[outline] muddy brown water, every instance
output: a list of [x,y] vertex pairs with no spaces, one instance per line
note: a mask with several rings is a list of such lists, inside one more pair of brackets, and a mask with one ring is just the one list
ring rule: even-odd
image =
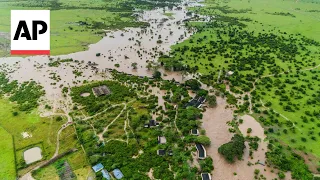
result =
[[[229,179],[240,180],[247,180],[254,179],[254,170],[259,169],[261,174],[268,179],[273,179],[278,177],[275,169],[273,174],[271,168],[260,164],[255,164],[257,161],[265,163],[265,153],[267,150],[267,143],[268,142],[264,141],[265,137],[263,129],[259,123],[252,117],[248,115],[241,117],[245,122],[239,126],[241,132],[245,137],[247,134],[247,128],[252,128],[253,130],[251,134],[253,136],[257,136],[263,140],[259,144],[258,150],[253,152],[253,159],[249,155],[249,148],[248,143],[245,143],[246,147],[244,151],[243,160],[238,160],[232,164],[228,163],[218,152],[218,148],[222,145],[230,141],[234,134],[229,132],[229,128],[232,128],[226,123],[233,120],[233,110],[225,107],[229,104],[227,104],[226,100],[220,97],[217,97],[217,107],[213,108],[207,108],[203,116],[203,121],[202,128],[206,129],[206,134],[211,140],[211,145],[208,147],[206,147],[207,153],[213,160],[214,170],[211,175],[216,179],[221,180]],[[290,179],[290,175],[288,172],[286,175],[286,179]],[[254,165],[249,166],[247,165],[249,161]]]
[[[186,29],[181,22],[187,18],[187,6],[181,5],[182,9],[165,10],[173,14],[172,18],[165,16],[163,9],[156,9],[148,11],[144,11],[140,16],[140,21],[145,21],[150,23],[150,27],[145,29],[137,28],[128,28],[106,33],[105,37],[95,44],[90,45],[87,51],[72,53],[67,55],[51,56],[52,60],[72,58],[84,63],[62,63],[57,67],[49,67],[47,64],[52,61],[46,56],[18,57],[14,57],[0,58],[0,71],[4,71],[8,73],[10,80],[17,80],[20,82],[33,80],[41,84],[46,92],[45,98],[49,101],[61,103],[66,103],[61,91],[61,86],[68,87],[81,84],[85,80],[103,80],[108,79],[112,76],[105,69],[115,69],[119,71],[140,76],[151,76],[152,72],[145,67],[150,62],[157,63],[160,51],[168,54],[171,46],[184,40],[190,37],[196,31]],[[245,151],[244,160],[231,164],[227,163],[219,154],[217,150],[223,144],[228,142],[233,135],[227,130],[230,128],[226,123],[234,118],[232,110],[224,108],[227,104],[224,99],[218,98],[218,106],[215,108],[208,108],[204,114],[203,121],[203,126],[212,142],[211,146],[207,148],[207,154],[213,158],[215,170],[213,172],[214,179],[253,179],[254,175],[254,169],[260,169],[260,172],[270,179],[278,177],[275,173],[270,173],[271,170],[261,165],[247,166],[248,161],[253,163],[258,160],[264,160],[264,155],[267,143],[260,143],[259,150],[254,153],[254,158],[250,160],[248,148]],[[243,117],[245,123],[239,126],[241,132],[245,134],[248,127],[252,127],[253,130],[252,135],[264,138],[262,126],[261,128],[254,119],[249,117]],[[181,74],[176,72],[166,72],[162,69],[159,70],[167,74],[163,79],[174,79],[180,82],[189,78],[187,77],[183,79]],[[159,105],[165,104],[162,98],[164,93],[156,88],[151,89],[159,98]],[[197,6],[202,5],[194,1],[185,1],[191,6]],[[89,62],[97,64],[95,70],[88,66]],[[83,72],[81,76],[75,76],[74,69]],[[137,63],[137,70],[131,67],[131,63]],[[58,81],[53,78],[54,74],[62,80]],[[163,43],[157,43],[160,34]],[[118,68],[114,67],[117,63],[121,66]],[[102,53],[98,58],[95,53]],[[237,175],[232,174],[236,171]]]

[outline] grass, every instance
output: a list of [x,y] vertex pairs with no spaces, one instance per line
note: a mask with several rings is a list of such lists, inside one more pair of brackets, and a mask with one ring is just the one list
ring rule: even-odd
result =
[[[90,2],[81,0],[82,1],[66,0],[61,1],[61,7],[56,7],[50,4],[45,4],[41,5],[35,0],[29,1],[0,1],[0,32],[10,32],[10,10],[13,9],[17,10],[40,9],[51,9],[51,20],[50,24],[51,28],[51,54],[53,55],[66,54],[81,51],[88,49],[88,45],[99,41],[104,35],[103,29],[120,29],[129,26],[138,26],[142,23],[134,23],[135,21],[134,17],[130,16],[132,12],[125,10],[112,12],[111,8],[115,9],[118,3],[123,2],[123,0],[111,1],[105,1],[95,0]],[[79,24],[80,21],[88,23],[86,24]],[[0,55],[5,55],[5,52],[0,52]],[[1,46],[1,40],[0,42],[0,48]]]
[[[86,179],[91,170],[90,166],[88,164],[86,157],[86,155],[82,149],[77,139],[75,130],[73,126],[69,126],[65,129],[64,129],[60,135],[60,143],[59,154],[63,153],[73,148],[77,148],[79,150],[62,158],[62,160],[64,160],[68,161],[68,162],[78,179]],[[33,177],[40,180],[45,179],[59,179],[59,176],[55,167],[55,163],[52,164],[46,167],[42,168],[34,173],[33,172]]]
[[1,158],[0,167],[0,179],[13,180],[15,179],[16,174],[15,163],[14,146],[12,137],[4,128],[0,127],[0,140],[1,138],[0,145],[1,148],[0,153],[0,160]]
[[[286,78],[297,82],[294,84],[286,84],[284,90],[289,99],[286,101],[281,100],[281,95],[275,95],[275,91],[279,89],[275,86],[270,88],[269,83],[261,82],[257,87],[257,94],[261,95],[261,98],[264,103],[270,102],[273,104],[269,107],[275,110],[289,119],[294,122],[296,127],[294,131],[290,130],[291,125],[286,125],[286,119],[279,117],[277,117],[283,126],[275,127],[275,133],[271,135],[282,141],[287,144],[289,144],[293,147],[302,151],[314,154],[318,157],[320,157],[320,143],[319,145],[320,132],[318,129],[319,119],[314,116],[309,116],[304,113],[308,111],[312,113],[319,111],[319,102],[312,104],[307,103],[308,100],[317,99],[317,93],[314,91],[320,88],[320,81],[314,80],[309,82],[305,82],[312,79],[312,77],[319,76],[320,72],[320,67],[316,70],[312,72],[308,71],[304,71],[305,75],[301,75],[297,77],[292,76],[296,73],[290,73],[287,75],[282,75],[281,78],[271,78],[273,82],[277,79],[281,81],[283,85]],[[269,118],[263,123],[268,126],[273,126],[272,120]],[[293,87],[306,87],[304,91],[294,90]],[[283,108],[288,105],[293,108],[294,112],[289,111]],[[307,138],[306,142],[302,142],[301,138]],[[303,116],[307,118],[307,121],[303,121]],[[288,129],[287,133],[284,133],[284,129]],[[310,139],[314,137],[317,139]],[[283,102],[283,105],[279,104]]]
[[[42,144],[42,150],[43,160],[51,158],[55,151],[56,146],[56,136],[58,130],[65,121],[65,119],[62,121],[56,121],[56,117],[44,118],[39,117],[38,112],[35,110],[29,113],[21,112],[17,111],[17,107],[16,104],[12,103],[5,99],[0,99],[0,107],[2,107],[0,110],[0,126],[6,129],[9,134],[13,136],[14,140],[14,145],[16,150],[15,155],[16,153],[17,162],[16,162],[19,174],[23,174],[24,170],[27,166],[25,164],[23,160],[23,150],[25,150],[40,144]],[[27,132],[33,136],[28,138],[23,138],[22,133]],[[17,116],[13,116],[13,112],[18,112]],[[10,164],[10,162],[4,161]]]

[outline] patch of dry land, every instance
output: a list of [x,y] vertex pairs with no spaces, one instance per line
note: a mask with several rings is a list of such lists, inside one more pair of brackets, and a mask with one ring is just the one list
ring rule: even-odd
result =
[[[267,142],[264,141],[265,138],[264,131],[260,124],[252,117],[248,115],[245,115],[241,117],[244,121],[238,126],[241,132],[245,137],[247,134],[247,129],[252,128],[251,136],[257,136],[261,139],[258,150],[254,151],[252,160],[249,154],[249,146],[246,141],[246,148],[244,152],[243,160],[237,160],[235,163],[231,164],[226,161],[223,156],[218,153],[218,149],[221,145],[226,143],[230,141],[234,134],[229,132],[229,128],[232,128],[228,124],[233,118],[233,110],[225,107],[229,104],[227,104],[226,100],[220,97],[217,97],[217,107],[213,108],[207,108],[203,115],[203,122],[202,127],[206,130],[206,134],[211,140],[211,145],[206,148],[208,154],[213,160],[214,170],[212,174],[214,179],[223,180],[239,179],[243,180],[248,179],[246,180],[254,179],[254,173],[255,169],[259,169],[261,174],[268,179],[278,178],[277,171],[271,172],[272,168],[258,164],[254,164],[257,162],[262,162],[264,165],[265,159],[265,153],[267,150]],[[249,166],[247,162],[251,162],[253,165]],[[286,177],[292,177],[287,175]]]

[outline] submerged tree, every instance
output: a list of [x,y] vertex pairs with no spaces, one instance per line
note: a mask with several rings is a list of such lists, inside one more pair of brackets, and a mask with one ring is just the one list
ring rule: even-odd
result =
[[223,155],[228,162],[232,163],[234,162],[234,158],[236,157],[240,160],[243,154],[243,150],[245,149],[245,143],[244,145],[245,140],[243,136],[236,134],[232,137],[231,141],[225,144],[224,144],[218,148],[218,152]]

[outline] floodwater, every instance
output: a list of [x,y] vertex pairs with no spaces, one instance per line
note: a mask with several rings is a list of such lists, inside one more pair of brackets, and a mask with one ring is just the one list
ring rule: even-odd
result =
[[[188,3],[192,6],[201,5],[195,1],[186,1],[177,7],[170,10],[167,8],[162,8],[145,11],[139,14],[139,21],[150,22],[150,27],[144,28],[127,28],[124,30],[119,30],[110,32],[106,32],[106,36],[95,44],[90,45],[87,51],[78,52],[66,55],[55,56],[47,57],[49,56],[14,57],[0,58],[0,69],[8,73],[10,80],[17,80],[20,82],[33,80],[41,84],[46,92],[46,99],[56,102],[64,99],[61,92],[62,87],[69,87],[82,84],[84,80],[102,80],[109,79],[110,75],[106,69],[114,69],[123,72],[141,76],[151,76],[152,72],[145,67],[150,62],[157,63],[160,52],[168,54],[171,46],[184,40],[191,36],[195,32],[192,29],[188,30],[183,24],[183,20],[188,19],[187,12],[185,4]],[[49,67],[47,63],[60,59],[68,59],[70,58],[80,61],[78,63],[74,62],[62,63],[57,67]],[[166,72],[165,79],[175,79],[181,82],[181,74],[173,72]],[[168,17],[163,14],[167,12],[173,13],[172,17]],[[133,69],[131,66],[132,63],[137,63],[137,69]],[[82,72],[82,75],[76,75],[76,71]],[[97,52],[102,54],[96,57]],[[157,43],[159,39],[163,43]],[[114,67],[118,63],[120,67]],[[160,71],[164,72],[161,68]]]
[[[265,163],[265,153],[267,150],[267,142],[264,141],[265,137],[263,129],[260,124],[256,122],[254,118],[248,115],[241,117],[245,122],[239,126],[241,133],[246,136],[248,127],[253,129],[251,136],[257,136],[261,139],[258,150],[253,152],[253,159],[249,155],[249,147],[247,143],[244,151],[243,160],[238,160],[232,164],[228,163],[218,152],[218,148],[222,145],[230,141],[234,134],[229,132],[229,128],[232,128],[226,123],[232,121],[233,117],[233,109],[226,108],[227,104],[226,100],[221,98],[222,97],[217,97],[217,107],[213,108],[207,108],[203,116],[203,121],[202,128],[206,129],[206,134],[211,140],[211,145],[208,147],[206,147],[207,153],[213,160],[214,170],[212,173],[213,179],[222,180],[228,179],[230,180],[234,179],[235,180],[254,179],[254,170],[259,169],[261,174],[268,179],[273,179],[278,177],[275,169],[273,174],[271,171],[271,168],[260,164],[254,164],[258,162]],[[291,175],[287,173],[285,178],[290,179]],[[248,162],[250,162],[254,165],[248,166]]]
[[[199,6],[200,4],[195,1],[186,1],[180,5],[181,9],[174,8],[173,10],[165,9],[155,9],[141,13],[139,19],[150,23],[150,27],[144,29],[138,28],[128,28],[111,32],[107,32],[105,37],[95,44],[89,45],[89,50],[70,54],[50,57],[46,56],[16,57],[0,58],[0,70],[6,72],[11,80],[17,80],[20,82],[33,80],[41,84],[46,92],[46,101],[66,105],[66,100],[62,94],[62,87],[70,87],[82,84],[84,80],[101,80],[110,79],[111,77],[106,68],[111,69],[140,76],[151,76],[153,72],[145,67],[150,62],[157,63],[160,51],[168,55],[170,50],[170,46],[183,41],[191,36],[196,30],[184,28],[183,20],[191,18],[186,15],[187,11],[186,2],[191,6]],[[226,100],[219,97],[217,99],[218,104],[216,108],[208,108],[204,113],[202,125],[212,142],[211,146],[206,148],[207,154],[213,158],[215,170],[213,172],[214,179],[254,179],[254,169],[260,169],[261,174],[270,179],[277,178],[277,173],[271,173],[270,168],[263,166],[259,164],[250,166],[247,165],[248,161],[254,163],[258,161],[264,162],[267,143],[263,141],[265,137],[263,133],[263,128],[251,116],[243,116],[244,123],[239,126],[242,133],[246,135],[247,128],[253,128],[251,136],[259,136],[262,140],[260,143],[258,151],[254,152],[252,160],[249,156],[248,145],[245,151],[244,160],[231,164],[227,163],[223,157],[218,153],[218,148],[223,144],[229,142],[233,135],[227,130],[231,127],[226,124],[233,119],[233,109],[224,108],[227,106]],[[25,151],[24,156],[27,164],[41,159],[41,149],[37,147]],[[48,63],[60,59],[66,59],[71,58],[80,62],[68,62],[62,63],[57,67],[49,67]],[[168,75],[163,77],[165,79],[174,79],[179,82],[183,81],[181,74],[174,72],[164,72]],[[157,88],[152,88],[152,92],[159,97],[159,106],[164,104],[162,96],[166,94]],[[164,12],[169,12],[174,14],[170,18],[164,15]],[[137,63],[137,70],[131,67],[131,63]],[[114,66],[119,63],[119,68]],[[163,43],[157,43],[159,39]],[[96,53],[102,54],[96,57]],[[78,74],[76,70],[83,73]],[[54,103],[54,107],[59,106]],[[85,96],[88,94],[81,94]]]
[[25,151],[24,152],[24,159],[26,163],[26,164],[30,164],[34,162],[38,161],[42,159],[41,150],[39,147],[35,147],[30,149],[29,149]]
[[[239,128],[241,132],[244,136],[250,135],[250,136],[254,137],[255,136],[259,137],[261,139],[265,139],[264,129],[262,127],[259,122],[256,121],[252,116],[248,115],[245,115],[239,118],[243,119],[243,123],[239,125]],[[247,129],[250,128],[252,129],[252,132],[249,134],[247,133]]]

